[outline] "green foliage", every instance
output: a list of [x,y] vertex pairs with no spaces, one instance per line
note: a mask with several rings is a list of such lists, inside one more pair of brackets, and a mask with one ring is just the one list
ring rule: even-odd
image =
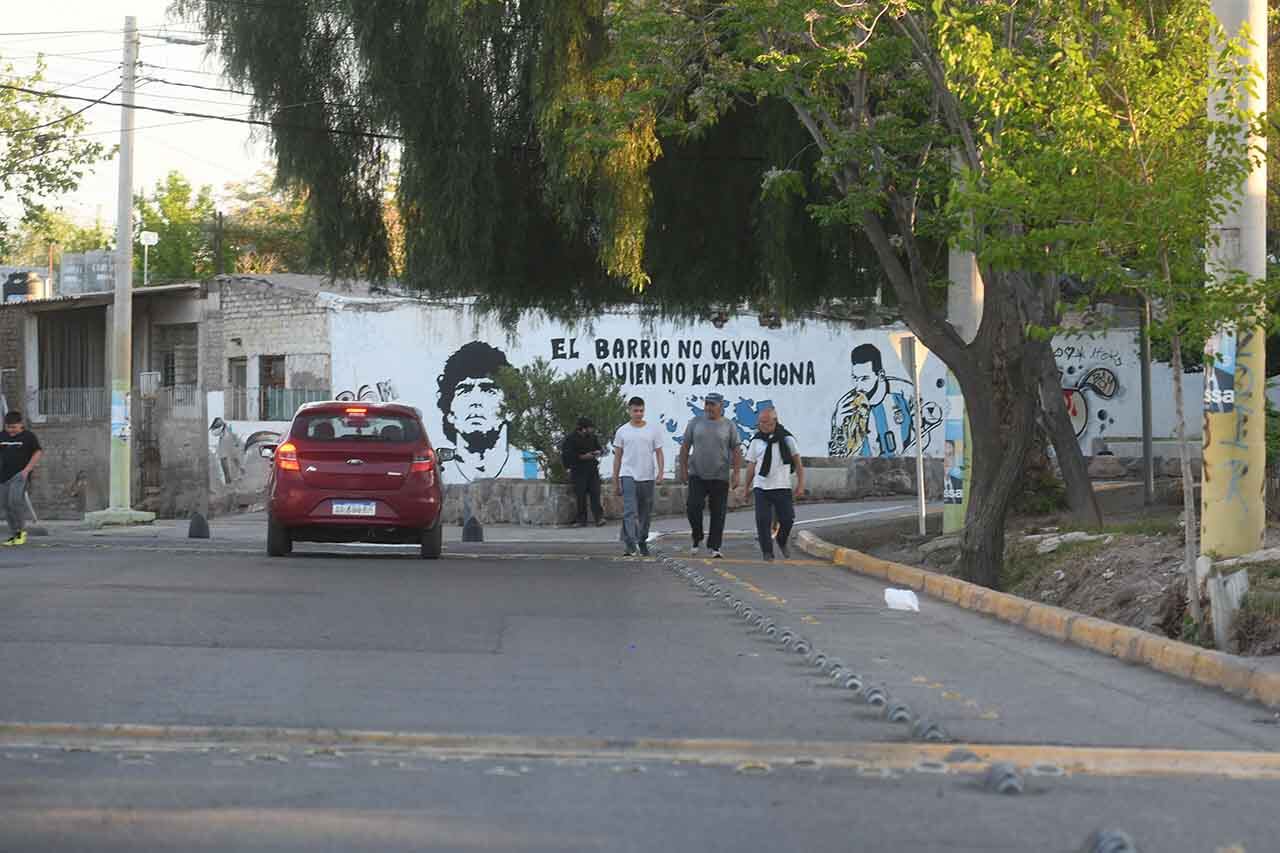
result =
[[138,241],[141,231],[153,231],[159,235],[159,242],[149,250],[148,266],[150,283],[157,284],[208,277],[216,271],[216,263],[213,230],[215,210],[211,187],[205,185],[197,191],[179,172],[171,171],[165,178],[159,181],[151,195],[135,197],[135,278],[140,284],[143,274],[143,247]]
[[[13,66],[0,62],[0,76],[7,87],[0,90],[0,201],[21,211],[21,223],[26,229],[37,228],[46,211],[44,200],[51,196],[74,191],[86,173],[96,164],[110,157],[113,149],[85,138],[86,121],[58,101],[21,92],[18,88],[37,90],[43,89],[44,65],[40,60],[32,76],[15,75]],[[0,254],[7,255],[22,250],[12,245],[16,225],[0,216]]]
[[[442,295],[475,295],[509,319],[531,306],[564,316],[585,316],[607,305],[640,302],[658,312],[698,316],[713,307],[749,302],[788,314],[831,295],[868,296],[876,292],[878,260],[841,221],[815,222],[805,205],[825,200],[816,171],[821,155],[783,100],[762,105],[740,98],[721,125],[686,134],[650,103],[647,79],[601,76],[596,70],[612,48],[613,13],[603,0],[425,0],[413,3],[264,3],[248,8],[215,0],[178,0],[175,8],[217,35],[226,71],[235,82],[256,92],[256,114],[279,121],[273,132],[280,179],[306,187],[315,240],[331,270],[378,276],[397,271],[396,225],[402,234],[405,283]],[[802,170],[807,194],[764,201],[759,192],[765,173],[774,168]],[[389,216],[382,195],[394,182],[398,209]],[[402,144],[357,133],[403,136]]]
[[[1012,48],[991,37],[985,12],[960,3],[943,4],[952,12],[943,18],[942,45],[965,99],[978,108],[977,134],[995,146],[987,172],[952,200],[976,219],[974,246],[997,267],[1071,274],[1096,283],[1095,294],[1139,292],[1155,307],[1152,337],[1158,350],[1176,335],[1187,352],[1226,322],[1256,325],[1276,287],[1221,269],[1215,286],[1209,288],[1212,226],[1238,205],[1237,187],[1264,154],[1245,139],[1248,131],[1260,132],[1259,118],[1243,113],[1242,98],[1255,79],[1243,45],[1223,38],[1206,0],[1171,0],[1155,10],[1124,0],[1047,0],[1038,4],[1040,43]],[[1221,116],[1209,120],[1204,107],[1211,97],[1223,104]],[[1216,33],[1217,49],[1205,50],[1207,33]]]
[[226,185],[229,211],[225,218],[225,237],[229,250],[235,257],[234,271],[241,273],[307,272],[313,270],[311,233],[307,215],[306,192],[295,186],[278,186],[272,175],[261,171],[249,181]]
[[621,381],[586,369],[560,375],[545,359],[538,359],[522,369],[506,368],[499,372],[498,382],[504,393],[503,415],[510,419],[510,439],[513,445],[527,448],[537,457],[538,463],[548,480],[563,483],[567,478],[559,453],[563,437],[575,428],[578,419],[584,416],[592,419],[603,444],[607,446],[613,434],[627,419]]
[[49,248],[53,244],[55,256],[65,252],[76,253],[112,248],[114,236],[99,222],[87,227],[78,225],[63,212],[45,209],[33,212],[31,216],[19,226],[9,243],[9,248],[2,261],[5,265],[26,266],[42,266],[47,263]]

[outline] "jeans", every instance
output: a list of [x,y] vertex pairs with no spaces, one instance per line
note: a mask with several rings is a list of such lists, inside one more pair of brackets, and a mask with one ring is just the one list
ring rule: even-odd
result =
[[6,517],[11,534],[15,536],[23,530],[26,506],[25,504],[27,481],[25,476],[18,474],[0,485],[0,500],[3,500]]
[[638,481],[631,477],[620,477],[623,502],[623,520],[621,532],[621,538],[627,550],[634,550],[641,545],[646,545],[648,538],[655,493],[655,481]]
[[688,482],[687,515],[691,527],[692,539],[696,546],[703,538],[703,513],[705,504],[710,500],[710,529],[707,541],[707,547],[713,550],[721,549],[728,504],[729,482],[725,480],[705,479],[690,475]]
[[601,482],[597,465],[575,467],[571,473],[577,500],[577,521],[584,524],[587,520],[588,495],[590,498],[590,506],[593,518],[597,521],[603,518],[604,513],[601,501]]
[[775,513],[780,526],[776,539],[780,546],[785,547],[795,520],[793,494],[790,489],[779,489],[765,490],[757,488],[754,491],[754,505],[758,539],[763,555],[773,556],[772,525]]

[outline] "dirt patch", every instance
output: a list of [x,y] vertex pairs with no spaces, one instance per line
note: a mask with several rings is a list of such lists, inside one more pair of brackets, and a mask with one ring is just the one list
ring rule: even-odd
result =
[[[1200,640],[1188,613],[1182,559],[1183,541],[1179,512],[1166,506],[1112,514],[1103,530],[1085,531],[1065,519],[1013,519],[1008,530],[1002,588],[1020,596],[1188,642]],[[1280,655],[1280,566],[1280,562],[1250,566],[1250,590],[1234,629],[1234,646],[1245,655]],[[955,574],[959,539],[922,538],[910,530],[885,528],[859,545],[852,541],[844,543],[884,559],[925,567],[947,574]],[[1045,554],[1045,540],[1069,532],[1089,533],[1090,540],[1064,543]],[[1268,529],[1267,547],[1280,546],[1280,527]],[[1202,601],[1207,615],[1208,600]]]

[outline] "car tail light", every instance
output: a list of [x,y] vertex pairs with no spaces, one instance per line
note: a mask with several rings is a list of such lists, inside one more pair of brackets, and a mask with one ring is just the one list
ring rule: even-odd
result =
[[433,471],[435,466],[434,454],[429,450],[423,454],[415,455],[411,463],[410,470],[411,473],[427,473]]
[[297,447],[291,442],[281,445],[276,452],[276,459],[279,469],[283,471],[300,471],[300,466],[297,454]]

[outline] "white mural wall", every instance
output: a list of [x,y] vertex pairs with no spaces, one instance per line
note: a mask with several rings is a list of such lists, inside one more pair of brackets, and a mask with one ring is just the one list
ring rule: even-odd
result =
[[[646,398],[649,418],[660,423],[672,439],[667,468],[674,469],[679,439],[688,420],[701,413],[701,398],[712,390],[724,394],[744,442],[752,435],[759,410],[773,404],[807,456],[888,457],[914,454],[918,440],[930,458],[948,456],[947,419],[959,412],[959,396],[948,397],[945,365],[920,348],[919,377],[908,376],[899,354],[907,330],[851,330],[848,326],[818,322],[765,329],[752,317],[732,318],[719,330],[710,324],[645,323],[630,313],[606,314],[588,325],[568,326],[530,313],[512,333],[472,312],[408,301],[334,299],[330,316],[332,387],[338,399],[400,401],[420,408],[434,444],[455,449],[459,459],[446,468],[447,483],[491,477],[536,478],[541,475],[532,454],[511,445],[499,413],[502,400],[492,376],[501,365],[524,366],[541,357],[565,373],[586,368],[622,377],[624,394]],[[1112,443],[1136,440],[1141,434],[1138,341],[1134,330],[1114,330],[1096,335],[1061,336],[1053,342],[1064,394],[1082,449],[1092,454],[1096,438]],[[209,394],[211,474],[219,489],[250,492],[265,482],[266,466],[257,453],[259,443],[276,441],[288,423],[225,420],[222,393]],[[1154,431],[1157,440],[1174,436],[1172,373],[1166,363],[1153,365]],[[1189,437],[1199,440],[1203,374],[1184,375]],[[920,382],[923,427],[918,437],[913,424],[914,378]],[[613,462],[606,457],[601,468],[607,475]]]
[[531,454],[510,445],[498,412],[502,400],[492,376],[504,363],[520,368],[541,357],[565,373],[587,368],[623,378],[623,393],[645,398],[648,419],[661,423],[672,439],[667,465],[673,469],[679,439],[689,418],[701,413],[701,398],[711,390],[722,393],[745,441],[752,435],[759,410],[774,405],[783,424],[795,434],[804,454],[818,456],[895,456],[914,453],[917,440],[933,458],[944,454],[942,425],[947,415],[946,371],[939,359],[921,349],[919,359],[923,428],[918,436],[913,426],[913,380],[902,367],[898,343],[910,334],[904,330],[851,331],[848,326],[813,322],[773,330],[761,327],[754,318],[733,318],[720,330],[708,323],[688,325],[660,321],[647,326],[630,313],[608,314],[577,328],[529,314],[512,333],[469,312],[407,302],[370,311],[354,305],[338,306],[331,317],[332,387],[346,399],[397,400],[419,407],[436,446],[455,448],[459,460],[447,467],[446,482],[460,482],[483,477],[537,477],[539,472]]
[[[1141,379],[1138,335],[1134,329],[1116,329],[1093,335],[1061,335],[1054,340],[1054,350],[1069,413],[1082,448],[1086,454],[1092,453],[1095,438],[1105,441],[1136,440],[1142,435],[1141,402]],[[1152,368],[1152,389],[1153,434],[1158,440],[1176,435],[1172,369],[1165,363],[1153,363]],[[1188,438],[1199,440],[1202,420],[1203,373],[1187,373],[1182,377]]]

